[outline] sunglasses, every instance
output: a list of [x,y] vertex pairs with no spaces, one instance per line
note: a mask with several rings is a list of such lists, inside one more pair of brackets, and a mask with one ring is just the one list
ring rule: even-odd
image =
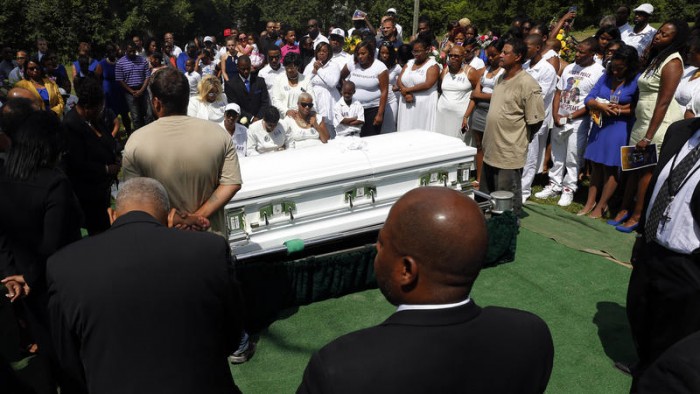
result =
[[313,107],[313,103],[300,103],[301,106],[307,108],[311,108]]
[[39,69],[36,67],[28,67],[27,70],[30,71],[35,71]]

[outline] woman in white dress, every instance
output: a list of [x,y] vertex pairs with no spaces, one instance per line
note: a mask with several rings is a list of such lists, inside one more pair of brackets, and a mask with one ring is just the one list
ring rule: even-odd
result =
[[286,120],[288,141],[289,148],[295,149],[324,144],[328,141],[329,135],[322,115],[312,110],[314,105],[313,98],[309,93],[302,93],[298,98],[298,109],[296,115]]
[[437,111],[437,102],[438,98],[437,83],[439,75],[439,66],[433,58],[428,57],[431,44],[420,40],[416,40],[413,44],[413,51],[414,58],[408,61],[398,79],[398,85],[402,95],[399,105],[397,131],[416,129],[434,131]]
[[307,65],[304,71],[304,76],[307,77],[313,87],[317,112],[322,115],[330,134],[334,134],[333,126],[332,122],[333,118],[333,109],[336,102],[341,99],[337,86],[340,79],[340,68],[336,63],[330,62],[331,56],[331,45],[325,42],[321,42],[316,46],[315,55],[315,60]]
[[396,125],[398,110],[398,104],[400,97],[400,92],[397,83],[398,77],[401,72],[402,68],[397,62],[397,51],[391,42],[386,41],[381,44],[379,49],[378,58],[388,68],[389,78],[388,95],[381,132],[383,134],[396,131]]
[[449,51],[447,55],[447,66],[442,72],[440,78],[440,85],[442,93],[438,99],[435,131],[450,136],[462,139],[469,145],[471,145],[471,134],[462,128],[463,118],[469,103],[471,92],[478,82],[478,72],[472,66],[463,64],[465,57],[465,48],[460,46],[453,46]]
[[198,95],[190,97],[187,115],[193,117],[212,121],[220,124],[224,119],[225,108],[227,104],[227,100],[225,95],[219,78],[213,75],[207,75],[198,83]]

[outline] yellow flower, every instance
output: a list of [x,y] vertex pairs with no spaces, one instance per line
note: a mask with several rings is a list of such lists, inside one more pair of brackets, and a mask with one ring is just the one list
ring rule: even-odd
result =
[[562,35],[561,33],[557,35],[556,38],[561,41],[562,40],[564,39],[563,33]]

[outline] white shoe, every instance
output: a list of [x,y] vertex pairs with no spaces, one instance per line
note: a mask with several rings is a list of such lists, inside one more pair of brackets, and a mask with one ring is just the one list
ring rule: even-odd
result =
[[562,192],[561,196],[558,202],[558,205],[564,207],[568,206],[572,203],[574,194],[572,190],[568,188],[564,188]]
[[555,190],[554,184],[550,183],[544,188],[544,189],[539,192],[535,194],[535,197],[539,199],[546,199],[554,197],[560,194],[562,192]]

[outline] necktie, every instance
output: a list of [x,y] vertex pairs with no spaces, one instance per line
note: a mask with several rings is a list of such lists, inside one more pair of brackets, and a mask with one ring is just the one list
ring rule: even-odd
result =
[[250,93],[250,83],[249,79],[245,79],[245,87],[247,92]]
[[659,190],[656,198],[653,203],[645,228],[645,237],[648,243],[655,240],[659,224],[663,218],[664,222],[671,219],[664,214],[672,201],[682,186],[684,181],[700,156],[700,145],[686,155],[677,166],[674,167],[675,162],[674,158],[669,174],[664,183]]

